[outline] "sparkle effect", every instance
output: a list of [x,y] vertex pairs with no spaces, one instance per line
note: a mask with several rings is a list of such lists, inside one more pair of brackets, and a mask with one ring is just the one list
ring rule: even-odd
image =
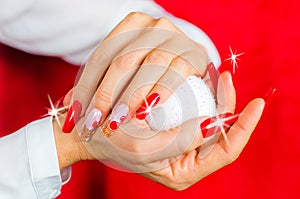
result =
[[225,129],[230,127],[232,125],[227,123],[231,123],[227,121],[230,121],[234,119],[240,115],[238,114],[235,115],[229,116],[230,117],[225,117],[223,118],[218,115],[214,118],[217,118],[209,124],[206,128],[209,129],[214,129],[214,132],[212,132],[212,135],[214,135],[220,132],[221,132],[227,145],[229,145],[230,144],[227,137]]
[[146,98],[144,96],[144,100],[146,108],[145,111],[140,112],[139,114],[146,114],[150,113],[150,112],[155,105],[155,104],[159,97],[160,99],[160,96],[159,96],[156,97],[151,101],[150,106],[148,103]]
[[232,65],[233,75],[235,72],[236,68],[238,68],[238,66],[237,61],[241,59],[237,58],[245,53],[244,52],[242,53],[237,54],[237,51],[233,52],[230,46],[229,47],[230,52],[229,56],[231,56],[224,61],[230,61]]
[[63,107],[59,108],[54,106],[52,101],[49,95],[48,94],[48,98],[51,108],[47,108],[48,112],[47,114],[43,115],[44,117],[47,116],[51,116],[55,118],[59,126],[61,127],[61,125],[59,119],[59,114],[60,116],[61,112],[63,112],[69,107]]

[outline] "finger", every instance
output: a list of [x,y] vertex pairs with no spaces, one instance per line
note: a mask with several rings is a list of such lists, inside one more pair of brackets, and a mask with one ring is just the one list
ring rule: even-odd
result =
[[227,135],[227,139],[230,145],[223,140],[225,139],[219,141],[213,148],[211,152],[204,157],[198,160],[199,164],[201,162],[202,165],[209,165],[209,167],[203,167],[202,172],[209,174],[230,163],[234,161],[239,155],[247,143],[259,120],[261,116],[264,106],[264,101],[261,99],[254,99],[248,104],[239,116],[238,120],[234,124],[230,129]]
[[232,78],[230,73],[228,72],[223,72],[219,77],[218,83],[217,106],[217,115],[209,118],[207,118],[200,124],[203,137],[207,138],[205,142],[203,147],[207,147],[209,145],[213,144],[218,140],[218,136],[220,131],[220,124],[217,122],[220,121],[224,118],[224,124],[222,124],[223,128],[226,128],[231,125],[230,121],[236,119],[234,118],[236,117],[231,115],[233,114],[235,109],[236,99],[235,89],[232,82]]
[[235,89],[232,80],[231,72],[230,74],[228,71],[226,71],[222,73],[221,74],[218,81],[217,98],[217,111],[219,114],[222,113],[231,112],[229,113],[234,113],[236,105],[236,94]]
[[[161,131],[159,132],[151,130],[146,123],[134,119],[129,122],[121,126],[110,138],[111,143],[121,151],[127,152],[125,154],[131,153],[135,155],[133,161],[138,161],[144,163],[154,162],[160,160],[176,156],[181,154],[189,150],[193,146],[198,146],[203,142],[203,138],[200,132],[199,123],[200,119],[196,119],[190,120],[184,123],[180,126],[166,131]],[[141,125],[142,122],[145,125]]]
[[139,30],[127,33],[116,35],[124,30],[124,27],[128,28],[135,29],[148,26],[149,24],[153,22],[153,18],[142,13],[139,17],[130,15],[128,16],[112,31],[111,36],[109,36],[99,45],[86,63],[85,68],[79,80],[74,89],[73,103],[67,115],[66,120],[63,127],[63,132],[68,133],[72,130],[76,122],[86,109],[100,81],[103,77],[108,67],[116,55],[124,46],[135,38],[143,31]]
[[[186,44],[190,42],[192,45],[186,48],[182,48],[179,52],[174,46],[171,50],[171,43],[177,43],[172,40],[165,44],[164,44],[147,55],[140,70],[133,80],[128,89],[122,97],[120,101],[124,103],[128,103],[129,109],[129,115],[133,115],[136,111],[136,117],[141,120],[146,118],[152,108],[157,105],[158,102],[163,103],[189,76],[194,74],[199,75],[197,67],[204,68],[205,64],[207,61],[207,56],[201,48],[191,49],[196,45],[188,39],[185,43]],[[195,62],[196,57],[200,60],[197,66],[191,64]],[[186,52],[182,50],[182,49],[189,50]],[[176,54],[172,53],[176,52]]]
[[68,91],[68,92],[65,96],[63,100],[64,107],[65,106],[69,106],[71,102],[73,93],[73,87],[72,89]]
[[[103,77],[108,67],[111,63],[114,58],[117,54],[119,52],[138,35],[142,33],[142,30],[136,31],[132,31],[127,34],[120,34],[127,28],[127,30],[134,30],[139,28],[146,27],[153,22],[153,18],[147,15],[134,13],[129,15],[122,21],[116,27],[96,49],[90,57],[87,62],[84,70],[75,88],[76,89],[75,98],[80,100],[83,105],[83,110],[85,110],[98,85],[99,82]],[[134,16],[138,14],[140,16]],[[136,17],[140,17],[139,19]]]
[[[112,106],[115,102],[112,97],[113,93],[116,99],[121,93],[135,74],[139,68],[146,56],[160,45],[171,38],[175,31],[177,35],[179,31],[171,22],[164,18],[156,19],[153,25],[153,29],[144,30],[142,34],[134,41],[127,45],[118,55],[114,60],[107,72],[96,93],[94,101],[94,105],[102,114],[102,118],[106,118],[107,115],[110,111]],[[127,117],[129,108],[122,105],[122,109],[123,113],[119,114],[113,112],[112,116],[119,115],[117,116]],[[120,122],[120,118],[113,118],[113,123],[115,128]],[[116,87],[116,82],[112,82],[111,80],[121,80],[117,85],[125,85],[125,86]],[[162,72],[157,71],[153,71],[155,77]],[[173,31],[169,31],[168,30],[166,34],[166,29],[172,29]],[[140,99],[139,104],[142,100],[141,95]],[[117,111],[121,108],[116,107]],[[123,97],[127,98],[129,94]],[[124,103],[125,102],[121,102],[117,104]]]
[[[151,91],[150,93],[158,93],[160,96],[160,103],[163,103],[179,86],[183,84],[190,75],[193,75],[200,76],[200,75],[190,61],[185,59],[186,55],[190,52],[188,52],[176,57],[172,62],[168,70],[163,75],[155,85]],[[205,60],[205,57],[203,57],[203,60]]]

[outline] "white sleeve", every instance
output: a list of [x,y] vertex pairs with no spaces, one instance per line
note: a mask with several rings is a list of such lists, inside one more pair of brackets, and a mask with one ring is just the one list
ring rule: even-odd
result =
[[171,15],[158,5],[151,0],[84,0],[86,1],[78,0],[0,0],[0,42],[30,53],[44,55],[60,57],[74,64],[81,64],[98,43],[128,14],[133,11],[146,13],[154,17],[167,17],[174,22],[176,26],[184,32],[195,41],[205,46],[209,56],[216,66],[220,66],[220,57],[214,45],[205,33],[195,26],[183,20],[177,18]]
[[[57,154],[53,132],[52,121],[52,117],[48,117],[31,123],[14,133],[0,139],[0,156],[1,160],[0,169],[1,173],[0,178],[0,198],[7,199],[14,199],[18,198],[31,199],[45,199],[54,198],[60,194],[62,184],[62,180],[58,162]],[[62,175],[70,176],[70,171],[68,168]]]

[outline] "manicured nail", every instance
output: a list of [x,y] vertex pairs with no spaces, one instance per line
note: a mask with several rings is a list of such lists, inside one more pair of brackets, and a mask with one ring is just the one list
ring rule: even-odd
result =
[[74,127],[76,122],[77,122],[80,116],[82,110],[82,106],[80,102],[77,100],[75,100],[69,110],[66,117],[65,122],[63,126],[62,131],[65,133],[70,133]]
[[225,129],[229,127],[235,122],[237,121],[238,117],[238,115],[234,115],[231,113],[228,112],[226,113],[215,116],[212,117],[205,120],[200,124],[200,128],[203,136],[203,138],[211,136],[219,132],[222,128]]
[[271,103],[272,102],[276,92],[276,88],[270,87],[267,91],[264,97],[263,98],[265,102],[264,111],[268,108]]
[[112,131],[117,130],[119,126],[126,118],[128,116],[129,110],[128,106],[124,104],[120,104],[113,110],[110,118],[110,122],[109,127]]
[[102,113],[99,109],[95,108],[93,108],[88,114],[83,127],[82,132],[80,132],[80,136],[82,140],[87,141],[89,141],[94,132],[94,131],[99,125],[102,117]]
[[158,93],[154,93],[150,95],[141,106],[136,112],[136,118],[140,120],[144,120],[147,117],[153,107],[154,108],[156,106],[160,99],[160,95]]
[[214,62],[210,62],[207,67],[207,68],[211,82],[215,91],[216,93],[217,91],[218,83],[219,73],[216,68],[214,64],[212,63]]
[[102,118],[102,113],[99,109],[95,108],[93,108],[89,113],[87,116],[86,120],[84,124],[85,127],[90,131],[92,131],[99,126],[101,118]]

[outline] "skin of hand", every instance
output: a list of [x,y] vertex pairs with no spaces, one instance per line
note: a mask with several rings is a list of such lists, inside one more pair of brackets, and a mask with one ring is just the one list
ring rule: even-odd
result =
[[[97,48],[88,60],[81,76],[73,91],[73,99],[79,100],[82,104],[81,116],[88,112],[89,108],[95,107],[102,112],[101,124],[105,121],[111,109],[118,99],[129,106],[129,115],[133,115],[145,97],[151,93],[160,93],[161,103],[191,74],[203,77],[208,63],[208,58],[204,48],[190,40],[166,18],[155,19],[142,13],[131,13],[115,28]],[[259,119],[264,106],[263,100],[257,99],[248,104],[237,121],[229,130],[227,135],[231,145],[227,146],[222,137],[214,146],[211,152],[205,158],[199,158],[199,153],[208,146],[202,145],[203,139],[200,129],[200,123],[204,118],[198,118],[185,122],[179,127],[162,132],[155,132],[148,128],[146,123],[133,118],[122,125],[122,128],[117,129],[110,138],[103,137],[100,132],[96,132],[91,141],[87,143],[81,142],[77,132],[85,122],[81,121],[79,128],[74,128],[71,134],[63,134],[54,120],[54,129],[60,168],[63,168],[81,160],[90,160],[95,159],[112,161],[134,172],[139,172],[147,178],[176,190],[183,190],[218,169],[235,160],[247,142]],[[218,113],[234,112],[235,102],[235,93],[230,74],[226,73],[219,78],[225,88],[218,91]],[[65,104],[71,104],[70,92],[65,99]],[[138,139],[134,138],[135,133],[141,135],[148,139]],[[141,87],[140,84],[146,80],[153,83]],[[120,93],[125,89],[124,85],[128,85],[125,93]],[[161,85],[168,85],[170,89],[166,89]],[[153,66],[164,66],[158,67],[153,71]],[[133,134],[128,134],[128,130]]]
[[[170,164],[164,168],[156,171],[140,174],[151,180],[164,185],[175,190],[183,190],[191,186],[210,174],[235,161],[243,150],[256,126],[260,119],[264,109],[265,103],[264,99],[260,98],[256,98],[249,103],[239,115],[238,120],[228,129],[226,134],[227,138],[227,143],[222,136],[218,141],[212,145],[207,146],[203,145],[196,148],[174,158],[169,160]],[[235,94],[231,78],[229,73],[222,73],[219,81],[223,82],[224,89],[220,89],[220,85],[218,88],[218,94],[217,98],[218,102],[218,112],[234,112],[235,106]],[[210,146],[209,153],[200,158],[201,151],[203,151]]]
[[[202,145],[203,139],[200,129],[196,129],[196,136],[192,136],[188,141],[190,145],[183,144],[181,150],[176,153],[168,154],[169,158],[164,159],[158,154],[150,160],[151,152],[156,151],[158,146],[151,142],[145,143],[144,141],[131,139],[127,134],[123,133],[121,129],[109,138],[102,137],[100,143],[97,139],[97,146],[104,144],[104,153],[101,153],[102,157],[94,157],[80,140],[78,134],[75,130],[70,134],[66,134],[62,133],[58,125],[54,123],[54,130],[60,166],[60,169],[82,160],[101,159],[113,161],[131,170],[141,172],[142,175],[156,182],[175,190],[183,190],[215,171],[234,161],[239,155],[245,146],[260,118],[264,107],[264,103],[263,99],[253,99],[239,115],[237,122],[232,125],[227,133],[227,138],[230,144],[226,143],[222,137],[213,146],[212,150],[204,157],[198,157],[205,146]],[[235,91],[232,83],[231,76],[227,71],[220,75],[217,96],[219,113],[228,112],[234,112],[235,106]],[[187,131],[191,131],[195,123],[198,127],[201,119],[197,118],[187,122],[185,127],[180,128],[184,130],[184,135],[188,135]],[[112,147],[117,145],[127,152],[134,154],[144,154],[149,153],[150,155],[141,156],[137,155],[122,156],[118,155],[119,151]],[[158,139],[162,145],[169,142],[170,137],[164,136]],[[156,135],[169,134],[176,137],[177,131],[172,130],[169,132],[161,132]],[[66,96],[65,103],[68,104],[70,100]],[[148,170],[148,172],[142,172]]]
[[166,18],[155,19],[148,15],[141,13],[131,13],[113,29],[99,46],[95,50],[89,58],[76,85],[73,90],[73,101],[79,101],[82,106],[81,117],[90,113],[92,109],[96,109],[101,117],[98,125],[103,123],[111,111],[114,112],[111,107],[118,108],[116,105],[125,104],[128,109],[125,117],[129,118],[133,117],[140,106],[142,105],[144,98],[148,98],[152,94],[159,94],[160,104],[167,99],[169,95],[191,75],[203,77],[206,71],[209,60],[208,56],[204,47],[196,43],[189,38],[174,25],[171,21]]

